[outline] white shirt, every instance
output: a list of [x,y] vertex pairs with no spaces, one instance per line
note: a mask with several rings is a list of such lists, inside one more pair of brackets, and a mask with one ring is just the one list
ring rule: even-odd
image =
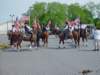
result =
[[96,40],[100,40],[100,30],[95,30],[94,33],[94,39]]
[[84,29],[88,26],[86,24],[82,24],[81,27],[81,29]]
[[74,27],[75,29],[79,29],[78,25],[75,25]]
[[70,27],[69,30],[71,33],[74,29],[74,27]]
[[12,29],[12,32],[16,32],[17,30],[14,26]]
[[56,27],[57,30],[59,30],[59,27]]
[[26,26],[31,32],[32,28],[30,26],[26,25]]
[[68,29],[68,25],[66,25],[66,28],[65,26],[64,30]]
[[51,29],[48,27],[46,27],[46,30],[49,31]]

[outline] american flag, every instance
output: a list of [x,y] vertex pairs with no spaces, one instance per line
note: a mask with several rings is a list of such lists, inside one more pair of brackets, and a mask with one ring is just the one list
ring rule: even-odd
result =
[[74,22],[77,24],[75,25],[80,24],[80,18],[79,17],[74,20]]
[[75,22],[73,21],[68,21],[68,25],[70,26],[74,26],[75,24]]
[[15,24],[16,30],[17,31],[19,31],[20,24],[17,16],[16,18]]
[[30,17],[28,16],[22,16],[21,19],[23,21],[29,21]]

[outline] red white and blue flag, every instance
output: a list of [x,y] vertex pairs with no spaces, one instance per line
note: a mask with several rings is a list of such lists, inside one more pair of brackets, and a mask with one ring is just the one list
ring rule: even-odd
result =
[[75,22],[73,21],[68,21],[68,25],[71,26],[71,27],[75,25]]
[[20,24],[17,16],[15,22],[16,31],[19,31]]
[[28,16],[23,16],[22,15],[21,20],[25,22],[25,21],[29,21],[30,19],[30,17]]
[[74,20],[74,22],[77,24],[75,25],[80,24],[80,18],[79,17]]

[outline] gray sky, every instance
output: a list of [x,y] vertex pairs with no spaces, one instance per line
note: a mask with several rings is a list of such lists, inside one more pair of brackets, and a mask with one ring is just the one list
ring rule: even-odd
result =
[[0,0],[0,22],[3,22],[11,19],[12,18],[8,15],[13,14],[16,16],[20,16],[22,13],[26,12],[31,5],[36,2],[54,2],[54,1],[68,4],[73,3],[78,3],[83,4],[81,5],[88,3],[86,2],[92,1],[96,3],[100,2],[100,0]]

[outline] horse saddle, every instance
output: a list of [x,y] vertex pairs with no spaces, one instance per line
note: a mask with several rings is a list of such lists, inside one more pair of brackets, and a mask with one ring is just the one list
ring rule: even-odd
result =
[[26,33],[25,34],[24,32],[23,37],[31,37],[32,34]]

